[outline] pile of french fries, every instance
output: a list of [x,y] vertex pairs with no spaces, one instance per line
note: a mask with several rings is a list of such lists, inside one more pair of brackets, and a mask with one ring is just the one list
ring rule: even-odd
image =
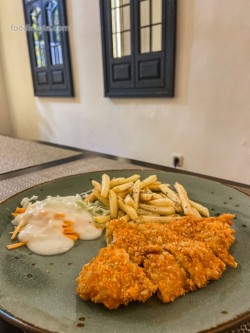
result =
[[107,215],[94,217],[97,224],[105,227],[106,223],[112,219],[122,218],[126,221],[132,221],[137,223],[156,222],[166,223],[173,220],[181,218],[184,216],[209,217],[209,210],[202,205],[189,199],[187,192],[183,185],[177,182],[174,185],[175,190],[171,189],[169,184],[162,183],[158,180],[156,175],[151,175],[145,179],[141,180],[141,176],[137,174],[127,177],[112,178],[107,174],[103,174],[100,182],[92,180],[93,189],[85,199],[86,203],[91,203],[97,200],[104,206],[107,207],[110,213]]

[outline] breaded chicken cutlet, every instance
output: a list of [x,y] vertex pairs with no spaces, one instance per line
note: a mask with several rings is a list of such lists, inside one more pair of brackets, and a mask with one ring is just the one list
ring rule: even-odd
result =
[[218,217],[201,218],[191,217],[185,217],[172,221],[167,224],[154,223],[136,224],[133,225],[134,228],[145,236],[148,242],[151,244],[162,246],[167,243],[174,242],[179,242],[184,239],[190,239],[204,242],[207,247],[226,264],[232,267],[237,267],[237,264],[232,256],[227,252],[235,240],[234,231],[231,227],[234,216],[231,214],[223,214]]
[[137,226],[137,225],[133,223],[129,223],[121,219],[119,220],[113,220],[109,222],[106,231],[106,239],[107,245],[114,244],[118,247],[126,250],[129,255],[131,260],[139,265],[143,262],[144,256],[148,253],[161,252],[161,246],[152,242],[149,242],[147,238],[141,230]]
[[227,266],[217,257],[213,253],[204,243],[194,240],[189,239],[185,239],[180,242],[175,242],[166,244],[163,248],[167,251],[171,253],[179,264],[184,268],[190,278],[198,288],[202,288],[211,280],[218,280]]
[[206,218],[184,217],[166,224],[154,223],[137,224],[120,220],[113,220],[108,223],[106,233],[107,248],[101,250],[96,258],[84,266],[77,280],[78,285],[77,292],[83,299],[102,303],[111,310],[122,304],[126,305],[131,301],[136,300],[144,302],[156,291],[159,298],[164,302],[174,301],[178,297],[196,289],[206,286],[209,281],[219,279],[225,269],[227,264],[233,267],[238,265],[228,252],[230,245],[235,241],[234,232],[231,228],[233,215],[225,214],[218,217]]
[[103,303],[108,309],[115,309],[122,304],[125,305],[132,301],[137,301],[144,302],[156,291],[157,287],[147,277],[142,268],[130,260],[127,252],[123,248],[118,248],[113,245],[111,245],[100,250],[98,256],[94,258],[91,262],[85,265],[77,279],[78,286],[77,293],[85,300],[90,300],[96,303]]
[[155,253],[146,255],[143,265],[144,272],[147,276],[157,287],[157,296],[165,303],[172,301],[181,296],[192,290],[196,289],[195,285],[183,267],[179,265],[177,261],[173,255],[166,251],[162,251],[161,253]]

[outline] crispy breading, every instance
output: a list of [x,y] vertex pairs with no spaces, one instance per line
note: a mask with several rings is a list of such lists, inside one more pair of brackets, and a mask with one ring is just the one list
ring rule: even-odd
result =
[[96,303],[103,303],[108,309],[115,309],[122,305],[126,305],[132,301],[137,301],[144,302],[155,292],[157,288],[147,277],[141,268],[136,264],[129,260],[129,256],[125,250],[114,245],[111,245],[100,250],[98,256],[94,258],[91,262],[85,265],[82,270],[77,279],[77,292],[82,299],[86,300],[90,300]]
[[202,288],[211,280],[215,280],[219,279],[223,272],[226,268],[226,265],[217,257],[213,253],[204,243],[194,240],[186,239],[182,241],[177,243],[169,243],[164,245],[164,249],[170,252],[174,256],[177,261],[185,270],[198,288]]
[[143,262],[144,254],[158,252],[162,250],[159,246],[155,246],[147,241],[146,237],[136,227],[136,225],[128,223],[126,221],[117,219],[119,220],[113,220],[109,222],[106,231],[106,236],[107,244],[114,244],[120,248],[124,248],[129,255],[131,260],[139,265]]
[[233,215],[229,214],[224,214],[218,217],[201,218],[191,217],[185,217],[178,220],[172,221],[167,224],[154,223],[140,224],[135,227],[138,230],[144,235],[149,243],[161,246],[170,242],[179,242],[185,239],[191,239],[204,242],[206,246],[212,250],[216,256],[217,256],[225,263],[233,267],[237,267],[237,264],[232,256],[228,252],[230,246],[235,240],[234,231],[231,227],[232,223]]
[[190,279],[184,269],[180,266],[176,260],[173,255],[165,251],[159,254],[151,254],[147,255],[144,261],[144,271],[148,277],[158,288],[157,295],[164,303],[172,301],[190,291],[196,289],[194,282]]
[[229,265],[233,267],[237,267],[237,264],[232,256],[228,252],[229,248],[235,240],[234,231],[231,227],[234,215],[228,214],[224,214],[218,217],[200,218],[195,218],[191,217],[184,220],[180,220],[172,222],[168,225],[168,229],[174,232],[178,233],[179,236],[199,241],[204,242],[206,246],[212,250],[214,254],[220,258],[224,262]]
[[126,222],[122,220],[112,220],[107,224],[106,237],[108,247],[100,250],[99,255],[88,264],[84,266],[77,280],[77,293],[85,300],[91,300],[98,303],[103,303],[108,309],[115,309],[122,304],[126,305],[131,301],[136,300],[144,302],[156,291],[159,298],[164,302],[169,302],[182,295],[197,288],[202,288],[211,280],[218,280],[228,264],[234,267],[238,266],[234,259],[228,252],[230,245],[235,241],[234,231],[231,227],[234,215],[224,214],[218,217],[201,218],[191,217],[185,217],[165,224],[157,223],[148,223],[140,224],[133,222]]
[[170,230],[169,226],[171,222],[166,224],[156,223],[153,222],[151,223],[134,224],[134,228],[144,235],[147,240],[148,244],[153,244],[162,247],[164,244],[175,241],[177,242],[181,239],[184,238],[174,230]]

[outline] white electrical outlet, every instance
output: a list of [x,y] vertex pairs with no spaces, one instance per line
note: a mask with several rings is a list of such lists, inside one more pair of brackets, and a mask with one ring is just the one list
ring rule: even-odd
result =
[[184,158],[182,154],[178,153],[173,153],[171,154],[172,158],[172,166],[177,167],[182,167],[184,163]]

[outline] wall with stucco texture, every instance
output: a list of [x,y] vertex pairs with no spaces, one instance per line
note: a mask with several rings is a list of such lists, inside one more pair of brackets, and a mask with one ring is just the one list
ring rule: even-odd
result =
[[250,109],[250,61],[250,22],[249,18],[250,0],[212,0],[208,1],[194,0],[178,0],[178,15],[176,65],[176,94],[174,98],[154,99],[116,99],[104,98],[99,10],[99,1],[69,0],[67,2],[74,81],[76,97],[67,99],[34,97],[33,93],[25,33],[11,31],[10,24],[24,25],[22,2],[14,0],[0,0],[0,19],[2,32],[3,60],[6,75],[5,79],[16,137],[38,139],[110,154],[171,166],[171,152],[178,152],[184,155],[184,169],[190,171],[250,184]]
[[10,110],[9,109],[9,105],[7,93],[5,81],[5,77],[2,58],[1,49],[2,51],[1,38],[1,25],[0,28],[0,134],[5,135],[13,135],[13,130],[11,120]]

